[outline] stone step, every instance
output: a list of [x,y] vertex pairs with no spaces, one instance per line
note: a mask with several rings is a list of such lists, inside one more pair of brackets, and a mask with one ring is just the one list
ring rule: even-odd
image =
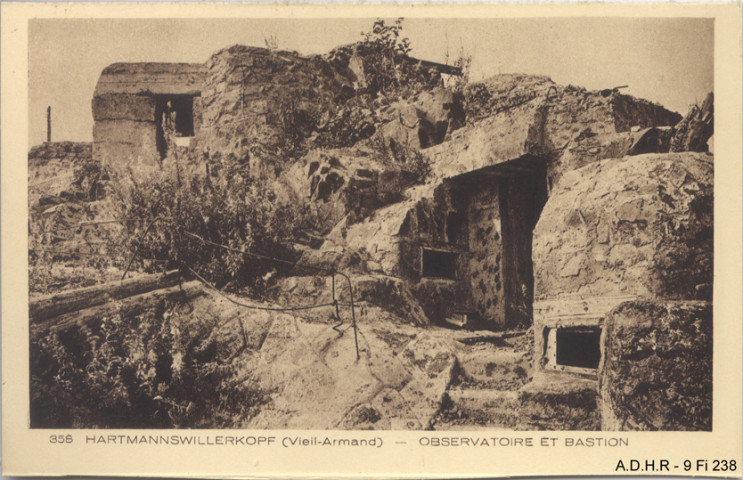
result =
[[513,429],[520,424],[519,410],[519,391],[508,391],[488,390],[464,388],[464,389],[457,388],[448,391],[437,420],[435,428],[440,429],[474,430],[479,429]]
[[547,430],[600,430],[601,426],[600,413],[600,399],[598,391],[598,380],[590,378],[583,378],[572,375],[559,373],[542,373],[520,390],[520,398],[524,420],[535,428]]
[[500,348],[485,344],[472,346],[458,356],[460,372],[463,376],[463,381],[472,385],[478,384],[482,388],[501,390],[516,390],[529,381],[531,374],[531,355],[515,351],[510,348]]
[[561,374],[542,374],[535,380],[516,390],[495,390],[481,387],[453,387],[448,391],[437,419],[435,429],[468,430],[490,429],[527,430],[600,430],[600,415],[596,380]]
[[454,381],[464,386],[494,390],[516,390],[531,380],[532,366],[532,336],[524,332],[517,332],[507,335],[503,332],[494,333],[488,334],[476,334],[456,339],[463,345],[457,355],[459,366],[459,377]]

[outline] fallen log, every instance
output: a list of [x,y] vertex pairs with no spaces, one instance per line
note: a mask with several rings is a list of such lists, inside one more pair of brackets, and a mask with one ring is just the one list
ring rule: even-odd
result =
[[95,306],[104,304],[110,301],[130,297],[135,295],[173,286],[178,284],[180,277],[178,269],[159,274],[152,274],[130,279],[66,291],[33,299],[29,303],[29,315],[31,323],[37,323],[57,316]]
[[36,338],[54,327],[61,331],[76,326],[85,326],[90,327],[101,321],[104,316],[111,315],[123,312],[132,315],[136,315],[156,306],[161,302],[178,300],[186,301],[205,293],[199,281],[191,281],[183,284],[148,292],[65,314],[30,325],[31,337]]

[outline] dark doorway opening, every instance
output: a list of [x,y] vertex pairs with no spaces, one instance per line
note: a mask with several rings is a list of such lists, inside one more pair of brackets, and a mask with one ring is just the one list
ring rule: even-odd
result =
[[448,214],[446,220],[446,239],[448,243],[455,243],[467,251],[460,274],[468,284],[468,293],[472,308],[489,328],[496,330],[515,330],[529,328],[533,322],[534,275],[532,256],[533,232],[547,199],[546,159],[525,154],[525,156],[460,175],[454,179],[457,198],[464,208],[466,215],[458,216],[456,212]]
[[505,327],[510,329],[527,328],[532,325],[534,286],[534,279],[532,255],[533,232],[547,199],[546,172],[544,161],[536,158],[528,157],[497,166],[502,172],[511,174],[500,178],[499,191],[499,198],[502,238],[502,262],[503,294],[505,302]]
[[163,159],[167,155],[168,145],[166,136],[183,137],[190,137],[194,136],[194,97],[191,95],[180,95],[155,95],[155,120],[157,127],[157,137],[156,141],[159,154]]
[[601,357],[600,341],[601,331],[600,327],[586,327],[582,328],[557,328],[555,337],[556,347],[556,357],[555,361],[557,365],[594,369],[598,368]]
[[422,251],[422,277],[442,278],[454,280],[457,278],[456,271],[458,254],[453,252],[423,248]]

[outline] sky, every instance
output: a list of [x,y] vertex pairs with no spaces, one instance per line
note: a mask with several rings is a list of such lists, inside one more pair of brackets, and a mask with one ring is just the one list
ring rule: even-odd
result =
[[[479,80],[500,73],[545,74],[558,84],[581,86],[592,90],[628,85],[622,92],[656,102],[682,114],[713,90],[713,21],[709,19],[584,17],[580,18],[470,19],[435,19],[411,18],[403,20],[403,35],[411,40],[413,57],[440,62],[453,62],[461,52],[472,57],[471,80]],[[30,147],[46,140],[46,107],[52,106],[52,141],[92,141],[91,99],[100,73],[106,66],[116,62],[203,62],[219,49],[236,44],[265,47],[267,39],[275,39],[280,50],[293,50],[303,54],[324,53],[337,46],[362,40],[361,33],[370,29],[375,19],[285,19],[235,18],[231,19],[32,19],[29,24],[29,137]]]

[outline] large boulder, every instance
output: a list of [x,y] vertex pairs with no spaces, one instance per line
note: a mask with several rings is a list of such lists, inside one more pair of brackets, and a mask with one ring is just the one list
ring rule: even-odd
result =
[[198,141],[199,148],[212,154],[231,155],[249,162],[253,176],[276,177],[282,166],[280,161],[301,152],[302,143],[313,131],[318,120],[341,99],[353,95],[352,80],[334,69],[321,56],[303,57],[294,52],[272,51],[268,49],[235,45],[217,52],[206,62],[207,74],[202,92],[203,106],[203,122]]

